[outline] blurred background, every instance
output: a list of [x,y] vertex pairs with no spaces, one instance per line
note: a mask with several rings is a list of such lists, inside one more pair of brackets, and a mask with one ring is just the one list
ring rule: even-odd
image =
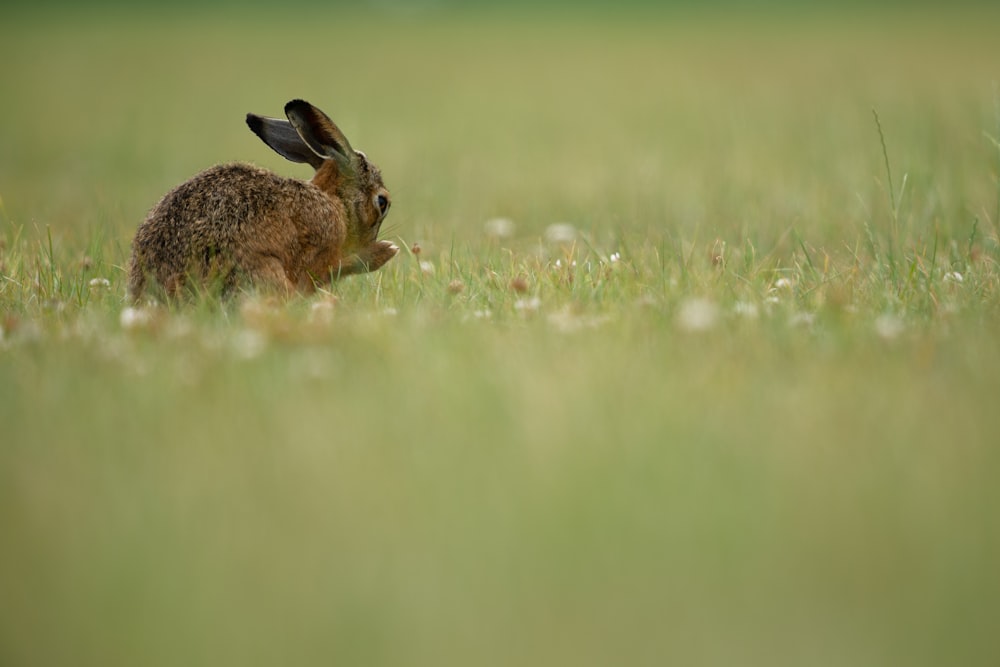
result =
[[516,220],[520,233],[535,237],[547,224],[567,220],[587,229],[665,229],[690,237],[700,225],[734,241],[756,229],[766,245],[769,230],[795,224],[816,243],[839,240],[886,201],[881,150],[871,110],[881,113],[898,182],[907,172],[914,210],[953,215],[969,202],[992,201],[991,147],[981,134],[994,126],[997,55],[988,4],[827,3],[511,3],[385,2],[362,3],[111,3],[6,5],[0,48],[0,124],[0,191],[7,220],[53,228],[59,238],[101,230],[125,245],[148,208],[169,188],[212,163],[244,159],[306,178],[309,169],[283,162],[246,130],[244,113],[280,115],[284,102],[302,96],[327,111],[354,142],[381,165],[396,203],[389,227],[409,240],[442,237],[477,240],[484,220],[498,215]]
[[[996,246],[1000,120],[1000,12],[993,3],[591,2],[184,2],[5,2],[0,15],[0,264],[24,277],[20,302],[0,290],[6,336],[0,336],[0,665],[609,665],[997,665],[1000,609],[997,458]],[[246,112],[277,116],[297,96],[317,104],[382,170],[394,202],[385,233],[423,251],[435,274],[405,253],[379,273],[336,285],[340,303],[317,325],[312,304],[181,309],[136,332],[122,326],[122,269],[135,228],[165,191],[215,163],[247,160],[304,179],[311,171],[272,154],[243,123]],[[580,280],[564,282],[559,244],[533,254],[554,222],[579,231]],[[678,304],[707,297],[724,313],[712,330],[693,335],[674,324]],[[877,250],[898,241],[912,252],[900,283],[891,283]],[[79,281],[82,298],[45,298],[45,271]],[[975,251],[986,259],[959,284],[940,277]],[[626,270],[583,274],[615,251]],[[894,237],[886,157],[891,165],[900,228]],[[483,225],[499,217],[513,224],[499,241]],[[716,247],[740,250],[730,267],[714,260]],[[450,272],[466,281],[465,293],[448,292]],[[507,287],[523,273],[527,294]],[[886,314],[890,336],[875,329]]]

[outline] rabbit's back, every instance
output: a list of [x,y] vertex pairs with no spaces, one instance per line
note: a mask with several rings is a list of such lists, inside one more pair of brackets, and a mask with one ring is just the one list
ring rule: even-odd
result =
[[143,290],[146,277],[151,276],[169,293],[175,293],[189,277],[218,280],[222,289],[229,291],[244,277],[281,270],[293,284],[304,267],[309,248],[325,248],[335,253],[342,241],[343,231],[338,223],[342,216],[334,201],[310,183],[288,178],[248,164],[227,164],[208,169],[170,191],[153,208],[136,233],[129,273],[129,292],[135,299]]

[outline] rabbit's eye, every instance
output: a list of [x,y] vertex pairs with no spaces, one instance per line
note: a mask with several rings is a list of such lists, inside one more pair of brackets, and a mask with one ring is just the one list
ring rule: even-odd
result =
[[379,210],[382,215],[385,215],[389,207],[390,203],[388,199],[385,195],[379,194],[376,199],[376,203]]

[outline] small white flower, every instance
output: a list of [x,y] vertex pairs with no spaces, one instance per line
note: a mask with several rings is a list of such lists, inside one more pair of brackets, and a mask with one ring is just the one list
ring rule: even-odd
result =
[[964,281],[963,275],[956,271],[946,273],[943,277],[944,282],[950,282],[958,284],[962,284]]
[[782,277],[775,281],[773,288],[775,290],[779,290],[784,289],[791,290],[794,285],[792,281],[788,278]]
[[120,324],[123,329],[128,330],[138,330],[148,327],[152,322],[152,315],[150,311],[144,309],[131,307],[127,307],[120,313]]
[[106,289],[110,288],[110,281],[105,278],[94,278],[89,281],[89,288],[95,290],[102,289]]
[[560,333],[569,334],[585,329],[592,329],[600,327],[610,320],[610,316],[586,316],[575,314],[571,308],[568,306],[559,311],[548,315],[547,323]]
[[319,350],[305,351],[301,356],[293,360],[292,367],[295,373],[306,380],[316,381],[320,381],[326,378],[330,375],[331,368],[329,358]]
[[259,331],[252,329],[244,329],[237,334],[233,341],[233,346],[234,350],[239,357],[246,360],[252,359],[257,357],[265,350],[267,343],[266,337]]
[[891,340],[896,338],[903,333],[905,326],[903,320],[896,316],[891,314],[883,314],[876,319],[874,324],[876,332],[880,337],[886,340]]
[[799,327],[810,328],[815,323],[816,317],[815,313],[799,312],[790,316],[788,322],[789,326],[793,328]]
[[487,236],[498,239],[508,238],[513,236],[515,228],[513,221],[504,217],[499,217],[488,220],[484,225]]
[[651,308],[655,307],[659,305],[657,299],[653,296],[649,294],[645,294],[637,298],[635,302],[635,305],[642,308]]
[[421,261],[419,265],[422,273],[427,276],[431,276],[434,275],[436,269],[433,263],[429,261]]
[[571,223],[555,223],[547,227],[544,235],[547,242],[554,244],[560,244],[571,243],[576,239],[577,233],[576,229]]
[[561,259],[557,259],[553,265],[553,268],[562,270],[564,268],[568,269],[572,269],[577,267],[577,260],[568,260],[564,263]]
[[23,342],[32,343],[42,341],[46,336],[45,331],[37,321],[31,320],[19,325],[15,334],[17,339]]
[[739,301],[734,304],[733,310],[735,314],[748,319],[756,319],[759,315],[759,310],[756,304],[744,301]]
[[187,338],[193,335],[195,331],[195,327],[188,318],[181,316],[174,316],[168,322],[165,332],[167,338],[178,340]]
[[719,317],[719,308],[714,302],[703,298],[691,298],[682,303],[678,311],[676,321],[678,326],[683,330],[690,332],[703,332],[711,329],[717,324]]
[[537,297],[532,297],[530,298],[517,300],[514,304],[515,311],[526,313],[536,312],[541,307],[541,300]]
[[324,299],[312,303],[310,307],[309,321],[315,324],[328,325],[334,320],[335,300],[331,299]]
[[577,331],[582,327],[583,323],[581,318],[573,314],[571,310],[567,307],[555,313],[550,313],[547,318],[548,323],[554,328],[563,333],[571,333]]
[[617,263],[620,261],[621,257],[620,253],[616,252],[615,252],[611,254],[609,259],[612,264]]

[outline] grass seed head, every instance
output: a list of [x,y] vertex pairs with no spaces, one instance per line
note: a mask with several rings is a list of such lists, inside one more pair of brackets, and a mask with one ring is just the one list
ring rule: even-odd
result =
[[725,242],[720,239],[716,239],[711,248],[709,254],[709,259],[712,265],[718,267],[723,267],[725,263]]

